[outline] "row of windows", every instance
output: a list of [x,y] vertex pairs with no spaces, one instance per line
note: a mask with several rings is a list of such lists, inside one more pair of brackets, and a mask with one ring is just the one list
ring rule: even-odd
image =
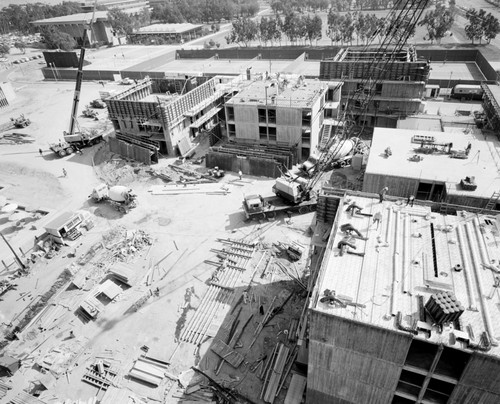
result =
[[[259,123],[268,123],[272,124],[276,123],[276,110],[271,108],[258,108],[258,119]],[[307,126],[311,125],[311,110],[302,110],[302,126]],[[228,106],[226,110],[227,112],[227,117],[226,117],[228,121],[234,121],[235,117],[234,116],[234,108]]]

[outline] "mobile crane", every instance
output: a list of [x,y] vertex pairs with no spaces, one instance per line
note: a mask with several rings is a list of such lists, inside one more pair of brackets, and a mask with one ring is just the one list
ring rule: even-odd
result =
[[52,151],[60,157],[71,154],[80,148],[84,147],[88,147],[103,141],[103,135],[94,130],[86,132],[82,131],[79,127],[79,131],[75,130],[78,123],[76,118],[77,116],[81,89],[83,78],[83,68],[85,56],[85,41],[86,43],[88,29],[91,28],[95,18],[95,13],[97,4],[97,0],[95,0],[92,16],[88,26],[85,26],[82,37],[82,43],[77,71],[74,96],[70,121],[69,132],[64,131],[63,134],[64,141],[62,142],[51,144],[49,146]]
[[364,128],[364,120],[361,121],[361,128],[357,123],[356,116],[366,114],[370,102],[374,96],[376,87],[384,78],[385,73],[396,60],[396,56],[402,49],[413,32],[424,11],[429,4],[430,0],[400,0],[395,2],[393,7],[387,15],[385,27],[376,29],[372,34],[365,49],[369,49],[378,35],[384,34],[376,52],[381,58],[381,62],[372,64],[369,70],[358,85],[358,90],[351,94],[347,101],[333,135],[323,150],[316,155],[312,164],[308,164],[306,169],[313,173],[307,180],[298,176],[287,175],[277,178],[273,191],[277,196],[265,197],[258,195],[251,195],[244,197],[243,208],[247,219],[275,217],[279,211],[305,213],[316,209],[316,193],[314,189],[323,174],[332,164],[346,140],[353,139],[360,136]]

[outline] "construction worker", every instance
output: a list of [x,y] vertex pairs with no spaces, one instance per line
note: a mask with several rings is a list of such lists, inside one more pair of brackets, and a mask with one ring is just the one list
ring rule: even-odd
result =
[[342,225],[341,224],[340,230],[348,235],[351,235],[352,233],[356,233],[359,238],[364,238],[364,237],[361,232],[354,227],[351,223],[346,223]]
[[380,212],[376,212],[373,217],[373,223],[377,223],[376,229],[378,230],[379,224],[381,223],[382,219],[382,213]]
[[242,176],[243,174],[241,170],[239,170],[238,175],[239,175],[239,179],[242,180]]
[[384,201],[386,193],[387,193],[388,189],[388,187],[384,187],[379,193],[379,203],[382,203]]
[[337,244],[337,248],[340,250],[339,255],[342,256],[347,248],[348,247],[352,247],[350,248],[356,249],[356,245],[352,242],[350,237],[345,237]]
[[39,152],[40,156],[43,156],[43,152],[41,148],[39,148]]
[[413,195],[409,195],[407,201],[406,206],[411,205],[409,206],[413,207],[415,196]]
[[67,172],[64,168],[62,170],[64,178],[65,177],[67,177]]
[[346,212],[351,212],[351,216],[354,216],[355,213],[360,213],[362,209],[359,205],[356,204],[356,202],[353,202],[347,207]]

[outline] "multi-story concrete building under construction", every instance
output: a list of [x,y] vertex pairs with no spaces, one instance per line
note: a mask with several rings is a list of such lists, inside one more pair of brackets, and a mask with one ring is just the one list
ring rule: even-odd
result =
[[185,79],[178,78],[172,79],[153,79],[147,78],[119,93],[104,99],[108,107],[109,118],[115,127],[116,139],[112,141],[111,147],[118,148],[117,152],[147,163],[156,161],[158,157],[158,152],[171,156],[188,154],[193,146],[191,142],[200,132],[212,130],[218,125],[218,115],[222,108],[223,97],[230,88],[230,79],[219,77],[210,78],[202,77],[192,77]]
[[425,94],[425,87],[430,69],[430,64],[427,60],[418,58],[415,48],[408,48],[395,53],[390,50],[383,52],[379,50],[355,50],[347,48],[339,51],[333,58],[322,60],[320,64],[320,80],[339,80],[343,82],[341,103],[344,107],[348,99],[353,99],[355,93],[361,91],[366,94],[365,99],[369,100],[367,107],[355,105],[353,109],[355,111],[359,107],[358,123],[371,127],[396,127],[397,119],[422,112],[424,107],[422,99]]

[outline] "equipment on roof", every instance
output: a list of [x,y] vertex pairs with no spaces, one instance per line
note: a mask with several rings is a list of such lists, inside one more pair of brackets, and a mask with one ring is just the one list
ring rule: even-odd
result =
[[461,188],[464,190],[472,191],[476,190],[477,186],[475,179],[475,176],[468,177],[468,176],[464,178],[466,179],[461,179],[460,184]]

